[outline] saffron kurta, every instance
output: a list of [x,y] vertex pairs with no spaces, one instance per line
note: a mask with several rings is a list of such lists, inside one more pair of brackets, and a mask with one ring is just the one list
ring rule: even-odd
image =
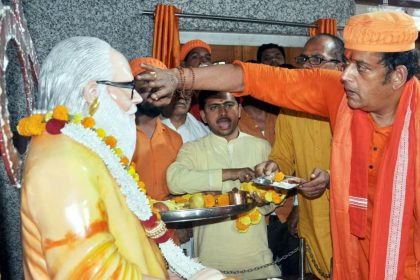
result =
[[136,148],[133,157],[133,161],[136,165],[136,170],[139,175],[141,180],[143,180],[146,186],[147,192],[153,199],[160,200],[164,200],[168,198],[169,192],[166,180],[166,171],[168,167],[175,159],[182,144],[182,138],[178,133],[164,125],[159,118],[157,118],[155,131],[150,139],[148,137],[138,125],[137,128],[137,135]]
[[[224,193],[241,186],[239,180],[233,181],[222,181],[222,169],[233,168],[253,167],[257,164],[266,161],[271,148],[267,141],[242,133],[235,139],[228,142],[224,138],[211,133],[208,136],[183,145],[174,163],[168,168],[167,177],[171,193],[177,194],[192,193],[206,191],[220,191]],[[250,226],[249,231],[245,233],[238,233],[234,220],[229,219],[224,221],[210,221],[194,228],[194,244],[195,254],[204,265],[222,270],[233,270],[237,271],[252,268],[272,262],[272,253],[268,247],[266,226],[262,219],[259,224]],[[242,274],[231,275],[245,279],[258,279],[279,276],[280,272],[275,264],[262,269]],[[264,206],[262,210],[265,214],[272,210],[272,206]]]
[[[296,172],[296,176],[309,180],[312,170],[316,167],[320,168],[324,170],[329,170],[331,142],[332,136],[329,122],[324,118],[300,112],[284,109],[277,118],[276,129],[276,140],[273,146],[269,159],[275,161],[280,167],[285,174],[292,174]],[[319,197],[315,199],[308,199],[299,193],[298,195],[299,209],[299,219],[298,226],[299,236],[304,238],[314,257],[311,257],[309,251],[306,252],[307,256],[306,260],[310,266],[313,273],[320,279],[326,279],[318,271],[315,267],[319,267],[323,273],[329,274],[332,251],[330,227],[329,204],[329,190],[328,189]],[[315,259],[316,265],[313,262]]]
[[[283,107],[307,112],[329,118],[333,129],[333,135],[344,115],[338,114],[341,101],[345,98],[344,89],[340,81],[340,72],[319,69],[311,70],[290,70],[259,65],[254,65],[235,62],[241,65],[244,71],[244,93],[248,93],[261,100]],[[347,139],[351,137],[350,132],[341,131],[340,136],[333,138],[333,147],[331,177],[332,182],[331,197],[331,225],[332,229],[334,266],[333,271],[335,279],[364,279],[363,270],[376,270],[363,260],[364,254],[359,239],[350,233],[350,224],[348,211],[349,207],[349,177],[350,163],[339,156],[341,151],[349,148]],[[420,279],[419,265],[420,257],[420,220],[413,212],[413,224],[414,238],[409,237],[408,244],[409,248],[404,272],[406,279]],[[420,212],[420,153],[417,153],[415,171],[415,212]],[[413,113],[416,125],[416,138],[420,139],[420,101]],[[369,185],[377,180],[369,172]],[[381,222],[372,220],[367,226],[369,232],[373,224]],[[420,98],[420,92],[415,91],[415,98]],[[382,234],[379,232],[371,232],[371,236]],[[373,161],[374,154],[370,152],[369,157]],[[420,140],[416,145],[418,152]],[[380,166],[381,159],[377,158]],[[375,205],[371,205],[373,212]],[[376,248],[369,248],[371,252]],[[372,147],[374,143],[372,138]]]
[[92,151],[64,135],[51,135],[46,132],[41,136],[32,137],[27,158],[25,162],[21,200],[22,235],[25,279],[142,279],[142,274],[167,279],[166,270],[158,248],[152,240],[148,239],[140,222],[128,208],[118,186],[101,159]]

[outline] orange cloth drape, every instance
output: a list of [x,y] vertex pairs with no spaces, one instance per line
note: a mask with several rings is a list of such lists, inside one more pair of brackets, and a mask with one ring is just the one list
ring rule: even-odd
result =
[[163,62],[168,68],[172,68],[177,66],[181,63],[179,62],[180,52],[179,27],[178,19],[175,15],[175,13],[180,13],[181,10],[172,5],[166,5],[160,4],[156,6],[155,15],[154,33],[153,42],[153,47],[152,56],[157,59]]
[[316,20],[314,24],[318,27],[314,28],[314,27],[309,28],[309,31],[310,37],[316,36],[315,35],[323,33],[324,34],[329,34],[337,36],[337,23],[336,19],[326,18],[322,18],[317,20]]

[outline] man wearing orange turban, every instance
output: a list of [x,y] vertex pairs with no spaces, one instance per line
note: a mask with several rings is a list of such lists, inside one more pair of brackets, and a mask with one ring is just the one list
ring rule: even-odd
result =
[[[200,67],[207,66],[211,64],[211,47],[205,42],[201,40],[191,40],[182,45],[180,52],[180,59],[182,67]],[[201,121],[200,111],[198,104],[198,92],[194,92],[192,96],[190,113],[198,120]]]
[[[201,89],[243,92],[237,95],[250,94],[261,100],[281,106],[329,118],[333,133],[331,165],[331,226],[333,242],[333,278],[341,280],[360,279],[420,279],[420,99],[420,88],[415,74],[418,69],[415,42],[418,32],[414,20],[405,13],[392,11],[356,15],[350,18],[343,32],[347,61],[344,73],[319,69],[309,70],[294,70],[237,62],[231,65],[194,69],[195,79],[194,88]],[[166,85],[151,97],[159,100],[173,90],[167,80],[180,77],[176,69],[160,73],[155,77],[145,75],[142,79],[152,80]],[[271,161],[256,167],[257,174],[270,173],[279,167]],[[300,192],[309,195],[315,191],[316,179],[302,185]],[[192,86],[192,72],[184,70],[186,87]]]
[[[136,148],[133,157],[133,161],[136,165],[136,170],[147,187],[148,194],[155,200],[164,200],[168,198],[169,193],[166,178],[166,170],[171,163],[176,159],[176,156],[182,144],[182,140],[180,135],[162,123],[159,117],[161,110],[147,101],[147,97],[151,92],[139,90],[144,102],[137,106],[136,121],[137,135]],[[149,57],[141,57],[130,60],[130,67],[133,75],[136,76],[148,70],[141,68],[142,62],[161,69],[168,69],[160,60]]]

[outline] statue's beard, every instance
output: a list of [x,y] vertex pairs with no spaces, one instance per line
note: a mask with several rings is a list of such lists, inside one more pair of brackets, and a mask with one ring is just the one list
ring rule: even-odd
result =
[[99,85],[99,106],[93,117],[94,117],[97,128],[103,128],[106,132],[106,134],[114,136],[117,140],[117,145],[123,152],[126,157],[131,160],[132,156],[133,156],[136,144],[136,130],[135,119],[129,116],[136,111],[136,107],[134,103],[127,113],[122,111],[115,101],[114,102],[107,91],[106,86]]

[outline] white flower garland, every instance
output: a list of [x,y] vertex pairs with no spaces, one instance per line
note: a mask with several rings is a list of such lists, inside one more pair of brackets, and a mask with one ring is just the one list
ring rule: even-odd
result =
[[[121,191],[125,197],[128,208],[142,221],[147,221],[152,215],[151,207],[145,193],[138,189],[137,184],[120,163],[120,159],[111,148],[107,145],[99,138],[94,130],[85,128],[80,124],[67,123],[64,128],[61,129],[61,133],[67,136],[90,149],[100,157],[107,167],[111,175],[116,181],[120,187]],[[184,255],[182,249],[176,245],[171,238],[164,243],[158,244],[171,269],[172,270],[187,279],[196,273],[206,268],[201,264]]]

